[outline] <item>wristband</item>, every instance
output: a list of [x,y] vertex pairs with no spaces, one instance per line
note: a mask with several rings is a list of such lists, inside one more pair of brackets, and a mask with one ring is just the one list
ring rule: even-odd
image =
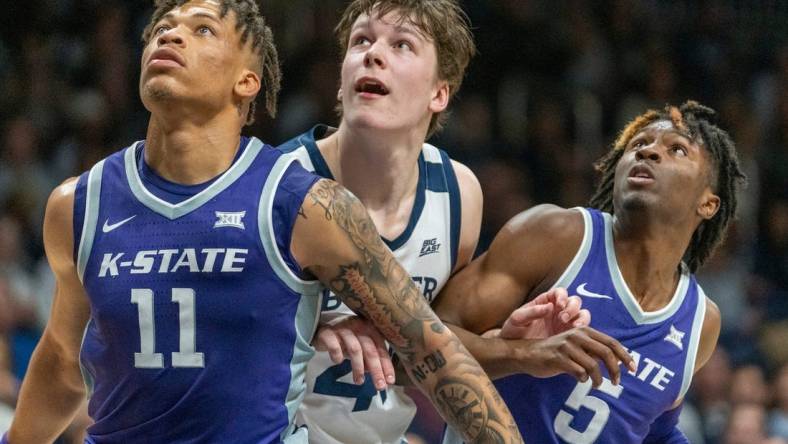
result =
[[0,444],[9,444],[8,437],[8,432],[5,432],[0,439]]

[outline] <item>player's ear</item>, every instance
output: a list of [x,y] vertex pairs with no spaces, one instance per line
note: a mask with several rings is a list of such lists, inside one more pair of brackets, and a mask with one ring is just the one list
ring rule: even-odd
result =
[[250,99],[255,97],[261,89],[261,80],[259,75],[255,72],[248,69],[244,69],[234,87],[234,93],[243,99]]
[[719,209],[720,205],[720,197],[713,193],[708,186],[704,191],[699,204],[697,211],[698,215],[702,218],[706,220],[710,220],[716,214]]
[[439,113],[443,111],[447,108],[449,101],[450,92],[450,88],[447,81],[443,80],[439,80],[436,85],[431,99],[429,109],[434,113]]
[[343,91],[342,88],[339,88],[337,94],[337,102],[342,102]]

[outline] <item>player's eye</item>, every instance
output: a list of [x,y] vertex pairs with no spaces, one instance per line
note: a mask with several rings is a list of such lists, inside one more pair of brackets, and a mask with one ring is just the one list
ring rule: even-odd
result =
[[399,42],[394,46],[398,49],[404,50],[411,51],[413,50],[412,45],[408,42],[403,40]]
[[370,39],[365,36],[361,35],[363,36],[359,36],[355,37],[352,41],[353,46],[363,45],[367,45],[371,43]]
[[671,151],[672,151],[683,156],[685,156],[688,154],[687,150],[683,145],[676,143],[671,146]]
[[636,149],[642,148],[642,147],[646,146],[646,140],[643,138],[638,138],[640,139],[635,139],[631,144],[631,148]]
[[153,35],[158,36],[162,34],[168,30],[172,28],[171,27],[167,25],[160,25],[155,28],[154,27]]
[[208,26],[206,25],[202,25],[197,28],[197,33],[201,35],[215,35],[214,31]]

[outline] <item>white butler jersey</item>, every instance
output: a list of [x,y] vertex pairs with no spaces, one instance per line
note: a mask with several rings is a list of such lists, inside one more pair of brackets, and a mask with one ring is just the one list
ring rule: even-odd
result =
[[[308,364],[306,377],[307,391],[296,417],[297,424],[308,426],[310,443],[360,444],[365,443],[400,443],[404,441],[404,435],[416,412],[415,405],[400,386],[391,386],[385,391],[376,391],[368,374],[363,385],[353,383],[350,360],[334,365],[327,352],[317,352]],[[431,303],[448,279],[456,261],[460,227],[460,197],[458,184],[451,162],[446,153],[429,144],[424,144],[419,160],[419,177],[414,205],[407,228],[400,236],[393,240],[383,239],[399,262],[409,273],[427,301]],[[278,149],[295,154],[306,169],[326,178],[334,178],[314,141],[326,135],[330,128],[320,125],[282,145]],[[322,308],[321,324],[352,313],[334,294],[324,289]]]

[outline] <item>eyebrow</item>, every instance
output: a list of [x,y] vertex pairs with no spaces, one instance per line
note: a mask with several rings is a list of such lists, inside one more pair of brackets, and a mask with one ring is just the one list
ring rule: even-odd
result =
[[[677,130],[674,126],[674,128],[664,130],[665,133],[671,133],[676,135],[687,139],[691,142],[695,141],[690,134]],[[650,130],[644,128],[635,134],[630,140],[630,142]],[[653,131],[656,129],[649,129]]]
[[[394,31],[398,33],[408,34],[413,36],[418,39],[423,40],[427,40],[425,36],[419,31],[407,26],[399,25],[395,25]],[[350,33],[352,33],[356,30],[362,28],[367,29],[371,29],[371,24],[369,19],[365,19],[360,21],[359,21],[350,29]]]
[[695,142],[693,138],[690,134],[674,129],[670,130],[665,131],[676,135],[677,135],[686,139],[691,142]]
[[[210,20],[218,24],[221,24],[221,20],[217,18],[214,14],[212,14],[205,12],[197,12],[185,17],[188,18],[205,18]],[[162,16],[160,20],[168,19],[172,19],[176,16],[172,12],[168,12]]]
[[221,20],[218,18],[213,14],[208,13],[204,12],[198,12],[194,14],[193,13],[192,17],[197,17],[206,18],[217,23],[217,24],[221,24]]

